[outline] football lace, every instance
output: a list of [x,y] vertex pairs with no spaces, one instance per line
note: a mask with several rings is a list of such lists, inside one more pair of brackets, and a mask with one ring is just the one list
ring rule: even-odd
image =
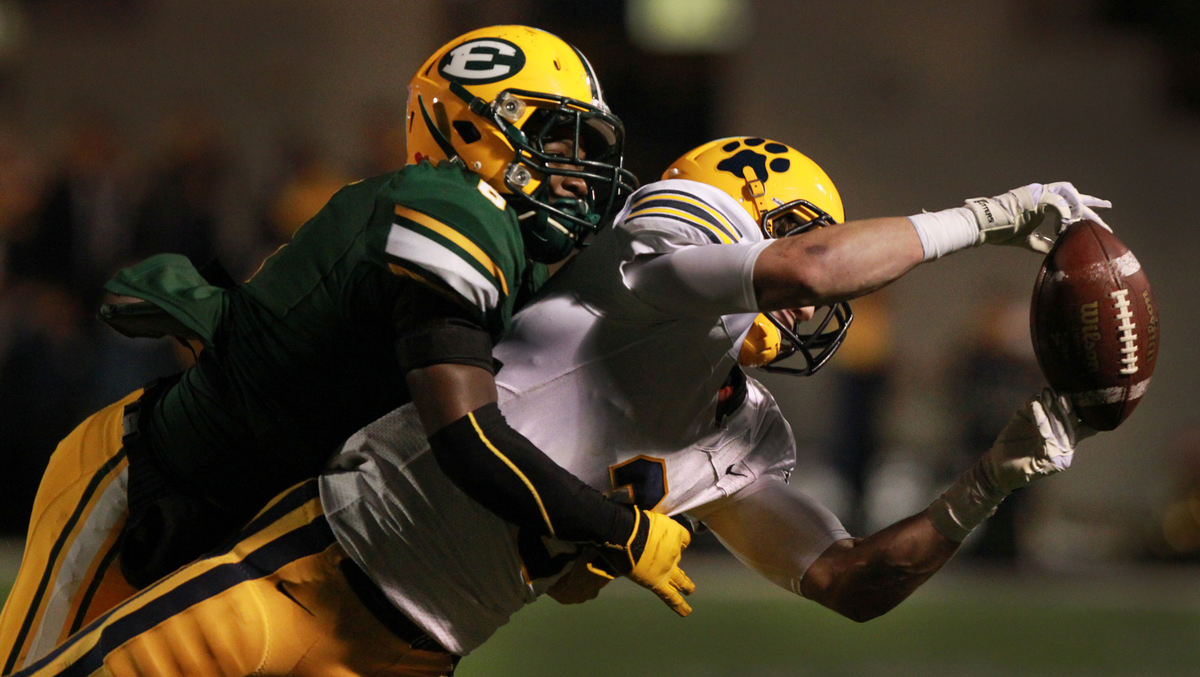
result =
[[1132,375],[1138,371],[1137,339],[1136,328],[1130,306],[1127,289],[1111,291],[1110,296],[1114,302],[1114,307],[1117,312],[1115,318],[1121,322],[1117,327],[1120,333],[1119,339],[1123,344],[1120,350],[1122,367],[1119,373],[1123,375]]

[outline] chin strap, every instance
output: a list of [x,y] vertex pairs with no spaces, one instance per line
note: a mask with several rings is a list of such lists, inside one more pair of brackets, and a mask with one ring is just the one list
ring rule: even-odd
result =
[[469,109],[474,113],[481,116],[486,116],[491,111],[487,101],[470,93],[467,89],[458,82],[450,81],[449,86],[450,91],[466,103]]
[[763,216],[773,208],[766,194],[764,184],[757,177],[753,169],[748,166],[743,166],[742,171],[750,197],[753,199],[757,212],[755,216],[755,220],[761,223]]

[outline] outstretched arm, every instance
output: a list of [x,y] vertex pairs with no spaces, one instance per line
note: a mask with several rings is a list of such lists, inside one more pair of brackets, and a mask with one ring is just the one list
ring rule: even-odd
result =
[[920,263],[980,244],[1000,244],[1020,246],[1039,252],[1048,251],[1050,239],[1036,232],[1048,216],[1057,226],[1086,218],[1104,224],[1091,208],[1111,206],[1107,201],[1079,193],[1071,183],[1062,182],[1046,184],[1031,184],[991,198],[971,198],[961,207],[903,217],[872,218],[808,231],[773,241],[757,258],[752,276],[760,311],[811,306],[823,306],[860,296],[894,281]]
[[759,255],[754,268],[754,287],[761,311],[810,306],[822,306],[864,295],[901,277],[923,260],[921,241],[911,221],[905,217],[887,217],[853,221],[830,227],[813,229],[803,234],[774,241]]
[[802,580],[800,594],[858,622],[864,622],[881,615],[898,605],[939,570],[957,551],[961,544],[946,537],[935,529],[927,514],[919,512],[865,538],[840,540],[829,547],[806,572]]
[[894,608],[941,568],[953,556],[968,533],[991,514],[1011,491],[1069,467],[1076,441],[1090,432],[1079,425],[1065,400],[1047,391],[1031,399],[1016,413],[989,451],[925,510],[862,539],[838,538],[813,556],[813,547],[838,532],[828,525],[832,515],[780,482],[744,497],[737,497],[702,518],[738,557],[772,581],[859,622],[869,620]]

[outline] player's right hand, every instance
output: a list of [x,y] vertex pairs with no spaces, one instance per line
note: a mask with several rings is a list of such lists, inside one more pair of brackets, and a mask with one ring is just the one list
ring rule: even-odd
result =
[[1056,235],[1066,225],[1082,219],[1091,220],[1111,230],[1092,208],[1110,208],[1112,202],[1081,193],[1069,182],[1057,182],[1046,184],[1029,184],[990,198],[970,198],[964,203],[974,213],[980,232],[979,243],[1020,246],[1042,253],[1049,252],[1054,239],[1035,232],[1050,217],[1052,225],[1051,229]]
[[624,560],[619,568],[629,579],[652,591],[680,616],[691,614],[692,608],[683,597],[695,591],[695,585],[678,565],[684,549],[690,545],[691,533],[687,528],[669,516],[636,508],[634,529],[624,548]]

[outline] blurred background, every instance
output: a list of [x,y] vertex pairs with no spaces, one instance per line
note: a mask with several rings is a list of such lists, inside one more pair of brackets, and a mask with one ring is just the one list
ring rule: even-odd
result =
[[[1096,577],[1112,590],[1122,580],[1194,581],[1200,561],[1200,426],[1193,411],[1199,389],[1200,310],[1193,267],[1200,243],[1188,200],[1200,175],[1200,4],[1182,0],[982,0],[978,1],[584,0],[474,2],[463,0],[0,0],[0,458],[0,530],[17,553],[40,470],[55,444],[84,416],[154,377],[179,369],[190,357],[170,342],[124,340],[93,321],[103,282],[116,268],[154,251],[179,251],[200,262],[216,258],[237,277],[245,276],[346,181],[394,169],[403,162],[403,112],[407,80],[430,52],[459,33],[493,23],[528,23],[549,29],[587,53],[628,133],[627,165],[646,182],[684,150],[716,136],[752,134],[788,141],[821,164],[838,184],[850,219],[940,209],[1031,182],[1067,181],[1115,203],[1103,216],[1138,257],[1154,286],[1163,334],[1160,364],[1144,402],[1120,429],[1088,441],[1070,472],[1021,493],[968,542],[946,577]],[[857,326],[830,368],[812,380],[764,377],[792,421],[802,457],[794,478],[861,534],[918,510],[989,444],[1011,412],[1040,382],[1028,335],[1028,301],[1040,259],[1017,249],[993,248],[956,254],[854,304]],[[1200,638],[1200,615],[1183,614],[1183,637]],[[1193,582],[1182,591],[1200,610],[1200,590]],[[713,544],[696,547],[718,560]]]

